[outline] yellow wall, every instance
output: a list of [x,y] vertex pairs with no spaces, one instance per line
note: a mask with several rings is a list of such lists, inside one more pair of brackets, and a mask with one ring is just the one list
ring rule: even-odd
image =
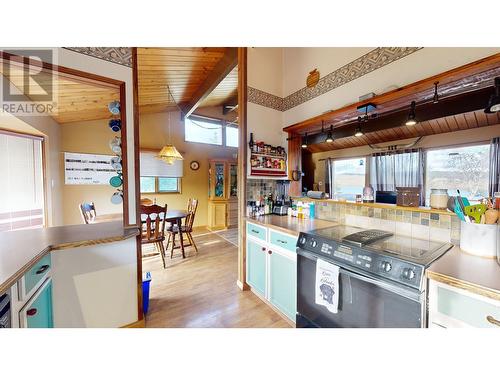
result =
[[[187,205],[187,201],[191,197],[199,199],[199,204],[194,226],[206,226],[208,215],[208,160],[217,158],[230,159],[236,160],[237,148],[231,148],[194,143],[188,143],[184,141],[184,125],[181,121],[180,112],[171,112],[169,113],[145,114],[140,115],[140,147],[148,149],[159,149],[168,142],[174,145],[181,153],[184,157],[184,176],[181,181],[181,194],[147,194],[141,195],[152,199],[156,198],[158,205],[168,204],[168,209],[185,209]],[[200,168],[196,171],[192,171],[189,166],[190,162],[195,160],[200,163]],[[171,141],[169,142],[168,131],[169,116],[170,116],[171,132]]]
[[63,225],[81,224],[82,221],[78,206],[80,203],[92,201],[95,203],[97,214],[122,213],[123,209],[122,204],[118,205],[112,204],[110,200],[112,194],[117,190],[109,185],[64,185],[64,152],[86,153],[112,155],[113,154],[109,147],[109,141],[117,134],[110,130],[108,126],[108,120],[97,120],[93,121],[77,122],[61,125],[61,145],[60,166],[62,182],[62,199]]

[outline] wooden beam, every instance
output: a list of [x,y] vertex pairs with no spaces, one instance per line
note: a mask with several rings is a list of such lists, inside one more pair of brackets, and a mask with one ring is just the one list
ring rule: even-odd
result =
[[[290,180],[289,195],[292,197],[300,196],[302,192],[302,179],[301,175],[302,171],[302,149],[301,147],[302,139],[299,135],[294,137],[290,137],[288,141],[288,177]],[[292,175],[294,171],[298,171],[300,177],[298,181],[294,181]]]
[[208,76],[205,81],[201,84],[188,103],[182,106],[182,110],[184,117],[189,117],[201,103],[218,85],[233,69],[238,63],[238,48],[227,48],[225,53]]
[[[499,74],[500,64],[500,52],[493,55],[465,65],[427,78],[360,102],[354,103],[288,126],[283,129],[285,132],[292,133],[310,131],[321,127],[322,120],[327,124],[353,119],[358,116],[357,107],[371,102],[386,110],[392,111],[399,106],[401,101],[405,101],[409,103],[412,100],[420,101],[422,96],[432,96],[434,86],[434,82],[439,82],[439,89],[440,95],[455,95],[478,87],[484,80],[489,86],[493,86],[493,77]],[[376,111],[380,114],[383,111],[380,109]]]
[[[421,105],[417,105],[416,110],[417,120],[421,122],[441,118],[448,116],[475,111],[484,108],[492,92],[491,88],[487,88],[476,91],[441,100],[437,103],[426,103]],[[408,116],[408,107],[389,114],[372,119],[361,125],[365,134],[398,127],[403,126]],[[344,138],[353,136],[358,123],[354,122],[335,129],[333,133],[334,139]],[[308,144],[312,145],[322,143],[325,141],[326,134],[317,133],[315,134],[308,134]],[[300,139],[296,132],[294,137]],[[289,135],[294,136],[290,132]]]

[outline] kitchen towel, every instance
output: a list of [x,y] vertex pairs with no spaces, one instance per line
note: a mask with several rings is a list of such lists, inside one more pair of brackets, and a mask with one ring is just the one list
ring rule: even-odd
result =
[[339,267],[335,265],[317,258],[316,269],[315,301],[316,304],[324,306],[332,313],[338,313],[339,288]]
[[308,198],[317,199],[324,199],[325,197],[325,193],[321,191],[314,191],[310,190],[307,192],[307,196]]

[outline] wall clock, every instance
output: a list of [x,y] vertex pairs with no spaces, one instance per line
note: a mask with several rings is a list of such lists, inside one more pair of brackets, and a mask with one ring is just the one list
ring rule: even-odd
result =
[[192,161],[190,164],[191,171],[192,170],[198,170],[200,166],[198,161]]

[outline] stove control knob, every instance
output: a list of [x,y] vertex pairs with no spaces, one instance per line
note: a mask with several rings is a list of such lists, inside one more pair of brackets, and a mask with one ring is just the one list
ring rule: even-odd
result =
[[307,240],[306,237],[301,237],[300,240],[300,244],[303,245],[305,244]]
[[409,268],[404,268],[402,274],[402,276],[404,279],[411,280],[415,277],[415,273],[413,269]]
[[317,245],[317,241],[314,239],[312,239],[311,241],[311,245],[314,249]]
[[392,268],[392,264],[388,261],[382,261],[381,264],[381,269],[386,272],[389,272]]

